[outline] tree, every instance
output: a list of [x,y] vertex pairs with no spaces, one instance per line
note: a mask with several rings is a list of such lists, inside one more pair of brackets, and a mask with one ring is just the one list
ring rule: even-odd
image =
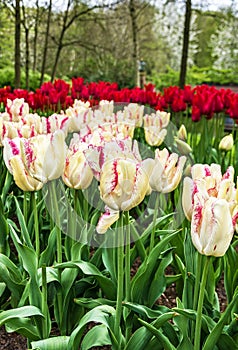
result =
[[183,88],[185,84],[186,80],[187,63],[189,46],[189,42],[190,26],[192,9],[191,0],[186,0],[186,8],[184,25],[183,42],[182,54],[180,71],[179,84],[180,88]]
[[20,5],[20,0],[16,0],[15,3],[15,67],[15,88],[20,88],[21,80],[21,56],[20,52],[21,34],[21,24]]
[[41,71],[40,85],[42,84],[44,80],[45,68],[47,56],[48,45],[48,41],[50,28],[51,19],[52,9],[52,0],[49,1],[48,12],[46,28],[45,37],[43,52],[42,62]]

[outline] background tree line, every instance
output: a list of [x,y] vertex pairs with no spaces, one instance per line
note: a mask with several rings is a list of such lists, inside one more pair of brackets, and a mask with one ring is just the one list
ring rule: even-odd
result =
[[193,77],[202,79],[204,72],[215,74],[223,70],[230,75],[230,82],[234,82],[238,71],[238,44],[237,35],[238,18],[235,2],[231,2],[231,6],[218,8],[214,12],[209,9],[208,2],[203,6],[203,1],[187,0],[166,0],[162,1],[144,0],[113,0],[109,1],[51,0],[0,0],[0,84],[9,84],[15,87],[34,88],[40,85],[45,80],[52,80],[56,78],[69,79],[75,76],[83,76],[87,81],[99,80],[116,81],[121,86],[135,86],[138,82],[138,63],[142,58],[146,63],[146,71],[148,80],[160,86],[161,77],[166,76],[176,83],[185,84],[185,77],[193,72]]

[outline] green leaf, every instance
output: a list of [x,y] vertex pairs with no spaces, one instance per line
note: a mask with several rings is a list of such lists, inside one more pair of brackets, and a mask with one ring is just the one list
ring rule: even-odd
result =
[[152,339],[153,335],[149,330],[144,327],[141,327],[137,329],[133,334],[126,345],[125,350],[143,350],[148,349],[147,346],[151,339]]
[[[159,258],[160,255],[168,245],[171,240],[181,231],[179,230],[162,239],[152,250],[151,252],[141,264],[131,283],[131,289],[132,301],[137,303],[144,304],[148,301],[148,296],[150,292],[150,288],[156,272],[160,263]],[[143,288],[140,287],[143,285]]]
[[103,324],[95,326],[89,331],[88,331],[83,339],[81,346],[81,350],[87,350],[91,348],[91,347],[98,346],[111,345],[112,343],[109,335],[108,328]]
[[[140,304],[128,302],[125,302],[122,304],[131,310],[141,315],[150,319],[157,319],[162,316],[164,317],[165,321],[163,321],[161,322],[166,322],[167,321],[173,317],[176,316],[176,312],[170,311],[172,312],[167,312],[164,310],[155,310]],[[161,321],[163,319],[162,317]]]
[[39,309],[37,307],[33,306],[24,306],[19,308],[3,311],[0,314],[0,326],[1,326],[10,320],[28,317],[32,316],[36,316],[43,317],[43,315]]
[[109,317],[111,316],[115,316],[115,309],[109,306],[104,305],[104,306],[95,307],[95,308],[91,310],[83,316],[75,330],[71,334],[68,346],[68,350],[78,350],[80,342],[82,338],[87,323],[91,322],[103,324],[109,329],[110,329],[110,333],[112,333],[113,334],[110,328]]
[[50,233],[48,240],[48,242],[45,250],[41,253],[39,262],[39,266],[42,266],[43,264],[50,265],[53,261],[54,255],[56,248],[56,234],[57,230],[56,226],[55,226]]
[[0,281],[4,282],[8,289],[11,291],[12,295],[11,297],[13,298],[12,302],[15,300],[18,302],[21,297],[24,287],[24,282],[17,280],[19,279],[16,280],[14,275],[11,275],[10,271],[8,270],[7,266],[2,263],[0,263]]
[[37,270],[37,267],[38,261],[36,253],[33,248],[23,245],[14,229],[11,224],[9,224],[10,228],[11,237],[18,252],[22,260],[24,269],[27,271],[32,278],[35,278]]
[[173,260],[172,253],[172,249],[174,248],[171,248],[162,254],[161,261],[158,267],[150,286],[148,298],[148,302],[151,307],[165,290],[167,285],[167,281],[164,273],[166,268]]
[[67,262],[60,264],[55,265],[55,268],[77,268],[81,270],[83,274],[93,276],[98,282],[103,291],[109,298],[110,299],[115,300],[116,296],[116,289],[115,285],[110,279],[106,277],[99,271],[97,267],[92,264],[88,262],[80,261],[75,262],[71,261],[72,262]]
[[31,240],[26,224],[24,216],[20,208],[17,198],[14,196],[15,203],[16,207],[16,212],[19,222],[21,230],[22,235],[24,240],[24,243],[29,247],[33,248],[33,246]]
[[176,350],[176,349],[166,336],[164,336],[162,332],[154,326],[141,319],[138,319],[138,321],[148,329],[162,344],[165,350]]
[[43,350],[66,350],[69,342],[69,336],[56,336],[58,337],[54,337],[36,341],[31,342],[31,345],[32,349]]
[[8,333],[15,332],[31,340],[36,340],[40,339],[40,336],[37,330],[37,327],[33,325],[33,324],[30,318],[13,318],[15,319],[9,321],[5,323],[5,327]]
[[216,344],[219,338],[228,319],[231,315],[230,315],[234,305],[238,302],[238,290],[234,295],[232,301],[231,301],[222,315],[220,319],[207,338],[203,348],[203,350],[208,350],[213,349],[213,348]]
[[[143,240],[147,238],[151,232],[154,227],[154,223],[152,221],[143,232],[143,234],[141,236],[141,240]],[[166,215],[165,215],[162,217],[156,219],[155,226],[156,227],[162,222],[165,220],[166,220],[174,215],[174,213],[170,213]],[[175,231],[167,230],[162,231],[166,234],[167,233],[171,234]]]
[[75,303],[89,309],[92,309],[98,306],[104,305],[115,306],[116,303],[117,302],[102,298],[95,299],[91,298],[78,298],[74,299],[74,301]]

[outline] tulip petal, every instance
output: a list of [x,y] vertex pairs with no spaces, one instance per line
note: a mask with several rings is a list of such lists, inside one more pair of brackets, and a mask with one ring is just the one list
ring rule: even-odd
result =
[[119,219],[119,211],[112,210],[112,209],[106,206],[105,209],[106,210],[105,212],[100,218],[97,225],[96,229],[99,234],[104,234],[108,229],[111,225]]

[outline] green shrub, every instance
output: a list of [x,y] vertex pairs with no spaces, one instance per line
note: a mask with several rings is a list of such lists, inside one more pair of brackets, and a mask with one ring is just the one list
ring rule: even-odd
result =
[[[12,90],[14,87],[14,79],[15,74],[14,72],[14,68],[10,67],[5,67],[0,69],[0,87],[8,86],[12,86]],[[31,69],[29,72],[29,90],[31,91],[35,91],[36,89],[40,87],[40,79],[41,75],[40,72],[33,72]],[[25,72],[21,70],[21,88],[24,89],[26,88],[25,76]],[[44,81],[48,81],[50,80],[50,76],[45,74]]]

